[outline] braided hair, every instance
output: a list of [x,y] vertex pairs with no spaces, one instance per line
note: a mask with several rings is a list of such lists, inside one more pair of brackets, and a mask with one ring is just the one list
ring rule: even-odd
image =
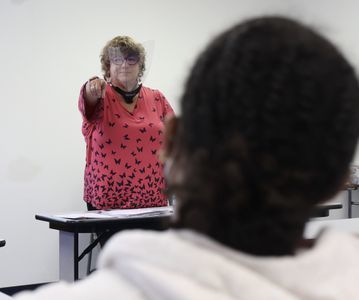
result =
[[341,188],[346,178],[349,165],[354,153],[359,131],[359,85],[353,68],[333,44],[310,28],[298,22],[282,17],[260,17],[237,25],[215,38],[199,56],[190,73],[181,102],[182,113],[174,145],[175,152],[173,166],[174,173],[182,174],[168,186],[178,197],[178,218],[174,226],[181,228],[190,228],[205,234],[235,249],[258,255],[278,255],[293,254],[301,240],[304,226],[316,205],[335,195]]

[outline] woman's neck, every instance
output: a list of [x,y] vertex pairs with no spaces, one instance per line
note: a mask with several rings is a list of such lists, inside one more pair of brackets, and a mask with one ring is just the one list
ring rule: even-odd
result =
[[115,86],[111,83],[112,88],[119,94],[121,95],[124,101],[128,104],[132,104],[135,100],[136,97],[137,99],[137,96],[142,86],[141,84],[134,89],[130,91],[126,91],[120,88]]
[[112,80],[114,81],[111,81],[112,85],[113,85],[120,88],[125,91],[128,92],[132,91],[137,88],[138,84],[138,82],[137,81],[133,82],[128,82],[125,84],[120,82],[116,80]]

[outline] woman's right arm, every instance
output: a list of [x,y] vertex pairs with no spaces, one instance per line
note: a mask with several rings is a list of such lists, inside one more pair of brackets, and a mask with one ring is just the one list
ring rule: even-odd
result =
[[92,77],[92,78],[88,80],[85,84],[83,91],[83,94],[86,116],[90,120],[100,99],[104,98],[105,94],[106,84],[105,80],[101,79],[97,77]]

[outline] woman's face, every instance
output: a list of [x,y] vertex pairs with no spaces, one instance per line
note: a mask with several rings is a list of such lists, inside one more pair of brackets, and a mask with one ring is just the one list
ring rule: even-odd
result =
[[140,66],[139,59],[138,55],[134,54],[128,54],[126,55],[121,53],[117,53],[117,55],[110,57],[110,78],[112,83],[121,87],[128,91],[132,90],[136,87],[140,70]]

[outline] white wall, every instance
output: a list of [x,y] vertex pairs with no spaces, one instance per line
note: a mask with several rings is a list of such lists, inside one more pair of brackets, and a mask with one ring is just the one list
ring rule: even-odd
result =
[[317,26],[341,45],[357,66],[359,61],[359,40],[357,36],[359,4],[355,1],[295,0],[224,0],[220,1],[190,0],[173,1],[165,0],[138,0],[134,1],[106,0],[97,1],[85,0],[0,0],[0,97],[1,101],[0,120],[1,145],[0,150],[0,237],[7,240],[7,246],[0,249],[0,287],[58,280],[58,232],[48,229],[47,223],[36,221],[33,216],[38,212],[63,212],[84,209],[82,193],[84,158],[84,143],[81,134],[81,119],[77,109],[77,99],[80,86],[86,79],[95,74],[101,75],[98,57],[101,49],[108,40],[117,35],[129,35],[140,41],[150,41],[152,62],[145,84],[162,90],[177,111],[184,78],[195,56],[209,39],[228,26],[246,17],[263,13],[274,13],[278,12],[297,17]]

